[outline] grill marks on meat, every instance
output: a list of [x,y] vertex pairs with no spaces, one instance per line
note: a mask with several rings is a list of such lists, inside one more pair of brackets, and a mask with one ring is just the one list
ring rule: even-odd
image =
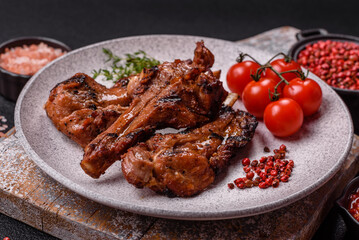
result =
[[[247,144],[252,138],[257,125],[255,117],[243,111],[235,111],[231,107],[237,98],[229,95],[221,109],[222,103],[228,94],[219,80],[220,71],[212,72],[211,68],[214,62],[214,56],[204,45],[203,41],[197,43],[193,60],[174,60],[149,69],[144,69],[141,73],[119,81],[110,89],[97,83],[90,77],[83,73],[79,73],[54,87],[45,106],[46,112],[56,127],[84,148],[84,157],[80,165],[86,173],[94,178],[99,178],[116,160],[122,160],[122,171],[128,182],[139,188],[147,187],[158,193],[187,197],[197,194],[205,189],[214,181],[216,174],[226,167],[236,151]],[[176,134],[153,134],[155,130],[166,127],[190,129]]]
[[101,108],[94,110],[87,108],[78,110],[60,120],[58,125],[59,130],[64,133],[84,148],[89,143],[95,138],[102,132],[112,125],[126,108],[119,105],[111,105],[105,108]]
[[49,98],[45,105],[45,109],[49,118],[50,118],[58,129],[83,147],[84,147],[100,133],[106,129],[126,110],[130,100],[127,94],[126,85],[121,81],[112,88],[109,89],[102,85],[97,83],[94,79],[83,73],[78,73],[69,79],[60,83],[51,90]]
[[217,115],[221,105],[227,94],[218,78],[218,74],[214,75],[210,68],[214,62],[213,54],[204,46],[203,42],[198,42],[195,52],[194,60],[166,62],[155,68],[144,70],[139,76],[129,83],[128,88],[128,94],[133,99],[130,106],[108,129],[93,140],[85,149],[85,153],[81,165],[84,171],[93,178],[98,178],[114,162],[121,159],[121,155],[125,153],[127,149],[135,145],[139,141],[151,135],[155,129],[167,127],[179,128],[188,127],[193,127],[211,120]]
[[222,108],[221,112],[217,119],[203,126],[190,131],[174,134],[157,134],[144,143],[140,143],[134,147],[130,148],[122,157],[122,170],[124,175],[128,182],[139,188],[147,187],[158,193],[164,193],[173,194],[182,197],[187,197],[199,193],[209,186],[214,180],[216,174],[228,165],[229,160],[233,157],[238,149],[246,145],[253,137],[257,124],[256,118],[246,112],[233,110],[232,108],[227,106]]
[[64,117],[69,115],[74,111],[87,108],[95,110],[99,107],[106,107],[110,105],[118,105],[125,106],[129,104],[129,101],[125,87],[116,87],[109,89],[98,83],[92,78],[85,74],[81,73],[77,73],[69,79],[58,84],[51,90],[49,98],[45,106],[48,115],[55,123]]

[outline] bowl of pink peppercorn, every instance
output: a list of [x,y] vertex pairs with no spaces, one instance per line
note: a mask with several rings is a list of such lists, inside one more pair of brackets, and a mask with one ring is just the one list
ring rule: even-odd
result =
[[353,121],[355,134],[359,134],[359,49],[359,38],[351,35],[335,34],[328,33],[325,29],[306,29],[296,34],[297,42],[291,48],[287,54],[290,56],[302,66],[318,76],[336,91],[346,104],[351,114]]

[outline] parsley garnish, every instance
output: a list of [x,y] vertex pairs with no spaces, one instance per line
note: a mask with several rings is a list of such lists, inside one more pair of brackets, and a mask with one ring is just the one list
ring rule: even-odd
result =
[[148,56],[144,51],[140,50],[132,54],[125,54],[125,58],[121,58],[113,54],[111,50],[103,48],[103,52],[108,58],[106,62],[112,61],[111,70],[104,69],[92,70],[93,78],[99,77],[97,76],[103,75],[106,80],[110,80],[116,83],[120,79],[127,77],[131,75],[136,74],[141,72],[143,68],[150,68],[161,63],[153,58]]

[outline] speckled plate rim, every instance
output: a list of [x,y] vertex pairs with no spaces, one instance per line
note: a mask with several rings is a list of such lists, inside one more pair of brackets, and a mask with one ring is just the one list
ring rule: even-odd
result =
[[21,126],[21,105],[25,95],[31,85],[42,72],[50,66],[70,54],[75,54],[86,49],[117,41],[124,39],[128,40],[140,38],[153,37],[168,37],[201,38],[205,41],[208,39],[222,42],[227,44],[236,45],[236,43],[224,40],[199,36],[185,35],[171,35],[159,34],[157,35],[144,35],[121,38],[109,40],[89,45],[73,51],[57,59],[42,69],[31,78],[23,89],[17,101],[15,109],[15,117],[16,135],[19,139],[26,152],[37,165],[46,173],[54,179],[69,189],[87,198],[105,205],[119,209],[143,215],[172,219],[185,220],[213,220],[228,219],[251,216],[270,212],[286,206],[303,198],[316,190],[325,184],[330,178],[334,176],[341,167],[349,153],[352,145],[354,130],[349,111],[345,104],[335,92],[329,86],[325,86],[336,95],[347,116],[351,122],[348,136],[344,151],[334,166],[324,175],[315,182],[300,191],[278,200],[264,205],[254,205],[248,208],[239,210],[235,209],[227,211],[215,212],[201,212],[170,210],[158,208],[154,207],[150,208],[144,205],[136,205],[124,203],[115,203],[116,199],[109,197],[104,198],[102,195],[94,191],[91,191],[71,181],[46,163],[32,148],[28,142]]

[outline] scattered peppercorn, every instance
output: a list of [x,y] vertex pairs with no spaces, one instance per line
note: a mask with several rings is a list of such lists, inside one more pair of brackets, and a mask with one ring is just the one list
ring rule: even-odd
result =
[[261,169],[264,169],[265,168],[265,164],[262,162],[257,166]]
[[250,159],[248,158],[244,158],[242,161],[242,163],[245,167],[246,166],[250,165]]
[[278,175],[278,171],[274,170],[271,170],[270,173],[271,176],[277,176]]
[[[239,189],[250,188],[256,186],[262,189],[270,187],[277,188],[281,182],[288,182],[292,172],[294,165],[294,160],[285,160],[287,148],[283,143],[278,149],[273,150],[274,155],[268,156],[262,156],[259,161],[257,160],[251,160],[247,158],[242,159],[243,169],[246,174],[246,176],[242,178],[238,178],[234,180],[234,184],[229,182],[228,186],[232,190],[236,185]],[[256,173],[257,177],[254,177]],[[269,153],[269,147],[268,150]]]
[[256,167],[258,164],[258,160],[253,160],[251,163],[252,168],[253,167]]
[[283,182],[287,182],[289,178],[289,176],[288,175],[284,175],[279,179]]
[[253,179],[254,175],[254,172],[250,171],[252,172],[248,172],[246,175],[246,178],[249,179]]
[[258,177],[256,177],[253,181],[253,185],[256,186],[258,186],[260,182],[260,178]]
[[273,180],[273,178],[267,178],[265,181],[265,182],[268,186],[272,186]]
[[267,157],[264,157],[264,156],[260,158],[259,162],[262,163],[266,162],[267,161]]
[[277,188],[279,185],[280,181],[278,179],[274,179],[272,184],[273,188]]
[[279,149],[281,151],[286,151],[286,146],[283,144],[282,144]]
[[246,188],[250,188],[254,185],[253,184],[252,180],[248,179],[246,179],[244,183]]

